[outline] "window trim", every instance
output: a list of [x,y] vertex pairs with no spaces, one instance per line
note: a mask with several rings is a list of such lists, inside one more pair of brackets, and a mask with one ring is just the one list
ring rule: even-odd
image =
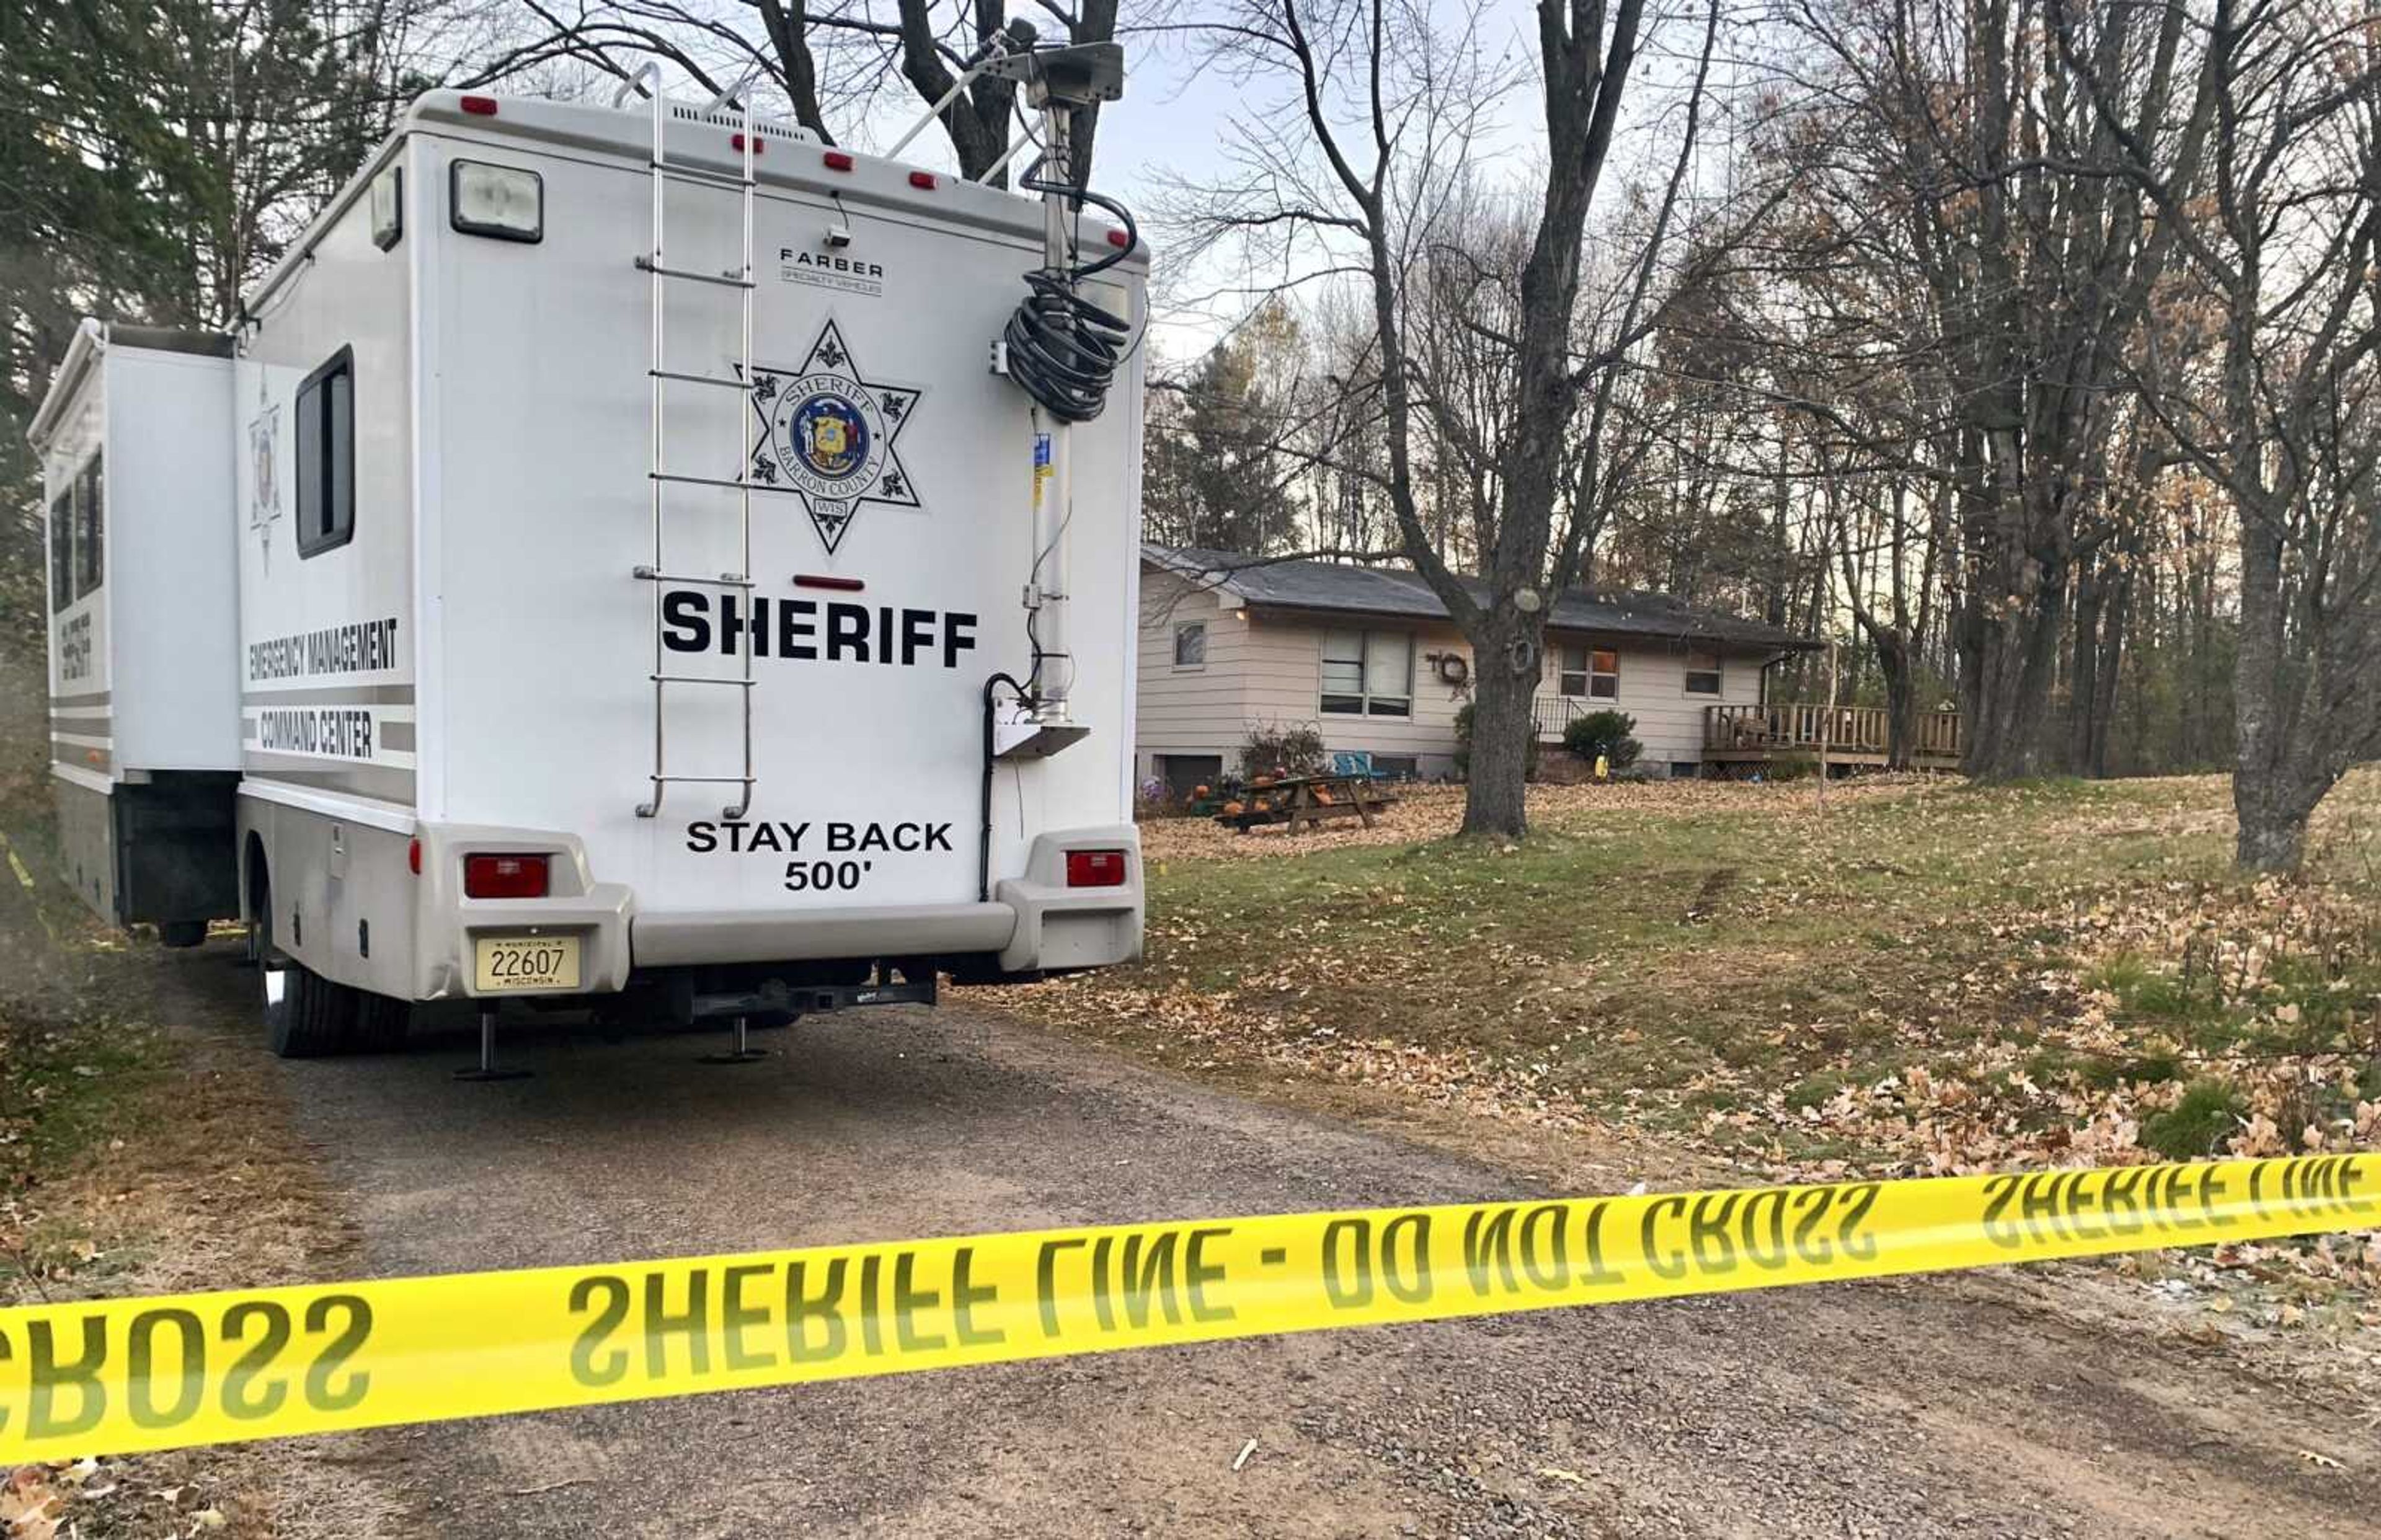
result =
[[[1410,721],[1413,718],[1415,673],[1418,636],[1417,631],[1388,627],[1364,627],[1325,626],[1317,632],[1318,686],[1318,710],[1321,715],[1337,717],[1359,717]],[[1374,637],[1395,637],[1403,643],[1405,658],[1404,691],[1401,695],[1374,695],[1369,689],[1368,655]],[[1358,639],[1359,690],[1353,694],[1324,688],[1323,666],[1335,661],[1344,664],[1348,659],[1332,660],[1324,650],[1334,634],[1351,635]],[[1331,701],[1355,702],[1354,709],[1332,707]],[[1398,703],[1397,710],[1376,709],[1375,703]]]
[[[1684,654],[1682,674],[1682,694],[1688,697],[1708,700],[1724,698],[1726,686],[1726,662],[1724,654],[1717,647],[1704,649],[1688,648]],[[1710,691],[1700,691],[1693,688],[1692,681],[1697,673],[1708,673],[1715,682]],[[1714,666],[1707,670],[1697,669],[1693,663],[1699,651],[1708,655]]]
[[[1172,669],[1176,672],[1203,672],[1207,666],[1206,651],[1209,636],[1205,620],[1177,621],[1173,632]],[[1184,662],[1182,655],[1183,641],[1194,631],[1198,636],[1198,658],[1192,662]]]
[[[1622,651],[1618,647],[1585,642],[1561,644],[1555,655],[1557,697],[1562,699],[1618,702],[1619,698]],[[1568,654],[1575,648],[1582,654],[1582,668],[1574,670],[1568,666]],[[1593,685],[1599,678],[1613,680],[1611,693],[1597,694]],[[1599,654],[1608,655],[1613,662],[1609,671],[1595,668],[1595,658]],[[1565,682],[1573,676],[1581,679],[1581,691],[1574,693]]]
[[[352,542],[355,531],[356,443],[356,386],[352,344],[343,346],[300,383],[294,401],[292,453],[297,545],[301,561]],[[331,406],[324,404],[318,452],[325,463],[318,468],[316,496],[331,502],[334,520],[326,531],[317,535],[308,515],[306,466],[299,462],[306,439],[303,422],[308,395],[341,373],[347,376],[347,456],[343,488],[332,486],[336,458],[331,453]],[[338,521],[339,502],[334,492],[344,492],[344,521]],[[323,388],[318,398],[332,395]]]

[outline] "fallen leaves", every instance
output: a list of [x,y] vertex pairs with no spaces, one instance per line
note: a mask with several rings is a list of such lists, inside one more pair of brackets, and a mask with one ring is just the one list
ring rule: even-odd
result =
[[106,1473],[108,1468],[97,1458],[17,1466],[0,1485],[0,1535],[8,1540],[70,1540],[89,1530],[157,1536],[159,1540],[184,1540],[226,1529],[230,1522],[224,1509],[203,1499],[195,1485],[129,1490]]
[[[2180,1137],[2206,1140],[2186,1153],[2262,1155],[2373,1147],[2381,1138],[2381,931],[2374,898],[2381,772],[2344,781],[2324,809],[2309,880],[2242,882],[2228,874],[2228,784],[2217,777],[1984,790],[1899,776],[1853,782],[1818,817],[1808,788],[1699,783],[1532,788],[1532,839],[1515,848],[1443,841],[1460,822],[1461,788],[1412,788],[1374,828],[1236,836],[1203,820],[1144,825],[1154,882],[1145,965],[981,996],[988,1004],[1202,1071],[1385,1089],[1426,1106],[1530,1128],[1615,1130],[1679,1139],[1772,1180],[1924,1175],[2166,1159]],[[2381,1287],[2381,1241],[2277,1247],[2254,1265],[2192,1274],[2191,1293],[2241,1298],[2237,1318],[2295,1331],[2314,1323],[2302,1300],[2263,1297],[2287,1286]]]

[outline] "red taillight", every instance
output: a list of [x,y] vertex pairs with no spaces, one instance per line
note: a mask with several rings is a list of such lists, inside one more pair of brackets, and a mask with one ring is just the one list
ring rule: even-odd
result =
[[1067,851],[1067,885],[1070,887],[1118,886],[1125,885],[1127,878],[1126,852],[1120,849]]
[[[756,156],[765,151],[765,139],[757,133],[752,136],[752,152]],[[745,137],[741,132],[731,134],[731,148],[739,152],[744,149]]]
[[461,97],[459,104],[464,113],[475,116],[497,116],[499,111],[498,99],[483,95],[466,95]]
[[474,898],[531,898],[546,897],[549,889],[549,858],[544,855],[503,855],[484,854],[467,856],[465,862],[465,895]]
[[410,872],[417,875],[421,874],[422,867],[421,841],[417,837],[410,840],[409,846],[409,864]]
[[1131,244],[1131,238],[1122,229],[1109,229],[1106,236],[1107,244],[1118,249],[1128,249]]
[[850,172],[854,167],[855,163],[851,154],[838,150],[829,150],[824,153],[824,163],[828,169],[842,172]]
[[935,189],[936,179],[934,174],[925,171],[911,171],[908,177],[909,184],[914,188],[929,190]]

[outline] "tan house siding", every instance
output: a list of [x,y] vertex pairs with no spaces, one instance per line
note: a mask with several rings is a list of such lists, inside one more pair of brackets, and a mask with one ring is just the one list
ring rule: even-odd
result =
[[[1755,704],[1760,698],[1761,654],[1723,654],[1721,692],[1718,696],[1689,695],[1685,689],[1687,646],[1642,639],[1567,638],[1557,634],[1548,638],[1545,667],[1537,696],[1542,706],[1557,708],[1567,703],[1580,713],[1616,708],[1635,718],[1634,736],[1642,746],[1643,763],[1694,763],[1702,760],[1704,707],[1716,704]],[[1618,699],[1575,699],[1565,703],[1558,693],[1563,644],[1573,640],[1616,649],[1620,654]],[[1558,714],[1545,713],[1549,719],[1561,720]]]
[[[1156,776],[1160,755],[1217,755],[1224,774],[1239,772],[1240,752],[1252,727],[1314,725],[1327,750],[1415,757],[1422,775],[1441,776],[1452,770],[1456,717],[1470,691],[1443,682],[1437,660],[1452,654],[1470,663],[1470,649],[1454,627],[1439,622],[1248,609],[1234,597],[1169,572],[1143,569],[1137,741],[1139,776]],[[1559,721],[1566,703],[1580,712],[1611,707],[1633,715],[1644,762],[1655,766],[1701,761],[1704,707],[1720,703],[1758,703],[1764,654],[1725,653],[1720,696],[1690,696],[1685,692],[1686,645],[1640,637],[1602,639],[1621,654],[1618,699],[1563,702],[1557,694],[1563,633],[1552,634],[1538,695],[1544,719]],[[1400,630],[1414,636],[1412,714],[1408,718],[1324,714],[1321,709],[1322,642],[1326,629]],[[1207,628],[1205,665],[1178,669],[1173,663],[1176,628],[1203,622]]]
[[[1247,732],[1247,661],[1251,629],[1243,610],[1225,607],[1227,596],[1171,574],[1144,571],[1142,585],[1136,733],[1140,776],[1154,776],[1155,755],[1223,753],[1227,762]],[[1174,662],[1177,627],[1198,622],[1206,626],[1206,662],[1202,667],[1178,668]]]
[[[1253,720],[1272,724],[1315,724],[1327,750],[1418,756],[1422,774],[1443,773],[1451,767],[1455,715],[1469,696],[1441,681],[1431,657],[1451,654],[1469,658],[1469,649],[1452,628],[1349,617],[1343,620],[1259,615],[1252,622],[1248,672],[1250,710]],[[1410,717],[1324,714],[1321,709],[1322,642],[1330,629],[1400,632],[1414,636],[1412,706]]]

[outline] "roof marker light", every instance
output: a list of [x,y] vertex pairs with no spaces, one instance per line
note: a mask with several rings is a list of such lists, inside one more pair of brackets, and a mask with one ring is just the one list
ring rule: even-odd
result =
[[498,116],[499,104],[496,98],[489,96],[473,94],[461,96],[459,104],[462,111],[469,115],[492,116]]
[[1128,249],[1131,244],[1131,239],[1123,230],[1111,228],[1107,231],[1106,238],[1107,243],[1113,247],[1120,249]]
[[909,184],[914,188],[930,190],[934,189],[937,184],[937,179],[934,173],[923,171],[910,171],[908,177]]
[[[764,152],[766,141],[763,136],[756,132],[752,137],[752,153],[757,155]],[[731,149],[740,152],[744,149],[745,136],[740,132],[731,134]]]
[[824,163],[828,169],[842,172],[853,171],[855,163],[852,155],[846,152],[838,150],[826,150],[823,156]]

